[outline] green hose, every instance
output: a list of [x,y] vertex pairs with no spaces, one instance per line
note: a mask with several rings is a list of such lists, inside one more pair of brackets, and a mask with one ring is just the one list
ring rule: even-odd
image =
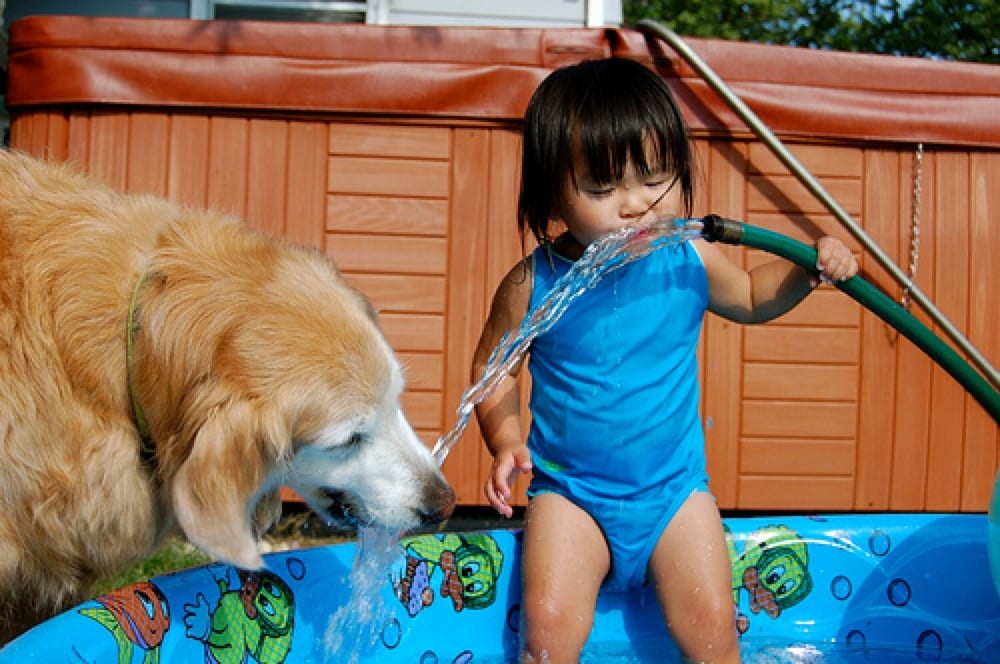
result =
[[[1000,393],[950,347],[904,308],[858,275],[848,280],[836,284],[838,288],[881,318],[909,339],[953,377],[983,406],[996,422],[1000,422]],[[761,228],[713,215],[703,217],[703,234],[707,240],[748,246],[769,252],[786,259],[814,273],[818,253],[816,249],[783,235]]]

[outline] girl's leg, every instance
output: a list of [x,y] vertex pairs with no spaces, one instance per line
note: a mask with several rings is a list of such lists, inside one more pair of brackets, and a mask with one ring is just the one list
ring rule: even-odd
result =
[[522,553],[522,570],[523,592],[521,615],[521,662],[560,664],[564,662],[577,663],[592,626],[599,588],[610,567],[610,555],[602,532],[589,515],[564,497],[553,493],[541,493],[532,499],[526,511]]
[[731,583],[731,565],[720,516],[714,498],[707,492],[697,491],[687,499],[660,538],[649,564],[649,573],[673,639],[687,659],[697,662],[725,663],[740,662],[740,656]]

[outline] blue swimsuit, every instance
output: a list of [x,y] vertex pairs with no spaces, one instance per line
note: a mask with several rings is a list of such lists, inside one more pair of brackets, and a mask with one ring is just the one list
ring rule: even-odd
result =
[[[692,492],[707,489],[703,433],[699,417],[699,393],[696,349],[708,298],[706,271],[694,247],[688,242],[663,248],[605,275],[595,286],[579,296],[550,330],[533,340],[529,361],[532,387],[530,404],[532,419],[528,440],[534,465],[529,497],[542,492],[556,492],[588,512],[603,531],[611,552],[611,572],[605,582],[609,587],[628,588],[644,584],[649,558],[667,524]],[[529,310],[535,309],[572,263],[542,247],[533,253],[534,278]]]

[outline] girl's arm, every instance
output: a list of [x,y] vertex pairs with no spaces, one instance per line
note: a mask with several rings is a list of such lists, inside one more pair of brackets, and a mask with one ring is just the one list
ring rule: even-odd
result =
[[748,272],[735,265],[714,245],[702,240],[694,241],[705,266],[709,284],[709,310],[737,323],[762,323],[780,316],[794,307],[816,287],[821,279],[829,282],[842,281],[854,276],[858,270],[857,260],[841,240],[826,235],[817,242],[817,268],[819,276],[781,258],[758,266]]
[[[502,379],[492,395],[476,406],[476,414],[484,440],[494,459],[485,487],[485,493],[491,504],[498,512],[509,518],[513,514],[509,503],[511,487],[518,473],[531,471],[530,455],[524,441],[520,416],[521,399],[517,377],[524,360]],[[502,281],[497,290],[474,356],[472,374],[473,383],[479,381],[493,352],[506,332],[517,329],[526,315],[530,301],[532,282],[531,261],[530,256],[515,265]]]

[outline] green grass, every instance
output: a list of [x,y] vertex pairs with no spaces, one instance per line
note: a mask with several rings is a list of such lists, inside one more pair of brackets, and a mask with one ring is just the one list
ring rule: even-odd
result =
[[[125,586],[138,581],[208,563],[214,560],[182,537],[176,536],[169,539],[155,552],[129,569],[119,574],[100,579],[95,584],[91,590],[91,596],[95,597],[105,592]],[[288,507],[279,522],[268,531],[264,538],[272,543],[281,543],[285,548],[306,545],[315,545],[343,541],[347,538],[340,536],[330,536],[316,530],[321,527],[311,512],[302,508]],[[311,532],[311,536],[303,535]]]
[[105,592],[125,586],[140,580],[204,564],[211,561],[211,558],[186,541],[180,538],[172,538],[165,543],[153,554],[126,571],[116,575],[100,579],[93,587],[91,593],[95,597]]

